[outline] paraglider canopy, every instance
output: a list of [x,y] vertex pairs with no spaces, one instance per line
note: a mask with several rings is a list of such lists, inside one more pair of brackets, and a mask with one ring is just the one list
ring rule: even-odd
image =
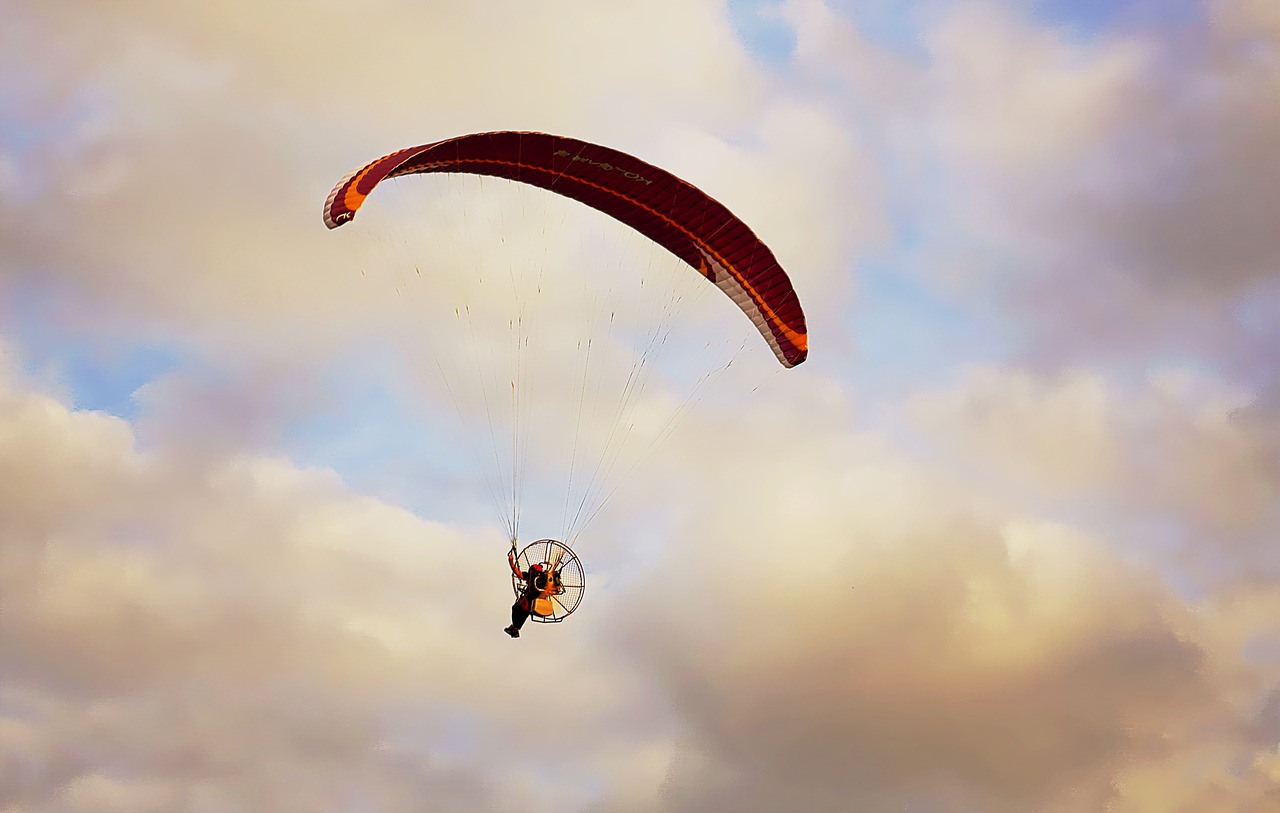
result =
[[465,173],[499,177],[536,186],[583,203],[625,223],[667,249],[720,288],[746,313],[784,366],[793,367],[807,358],[807,336],[804,314],[790,280],[770,250],[743,221],[701,190],[664,170],[620,151],[575,139],[535,132],[500,131],[472,134],[401,150],[373,161],[344,178],[330,193],[323,212],[326,225],[334,229],[352,220],[368,195],[384,179],[423,173]]

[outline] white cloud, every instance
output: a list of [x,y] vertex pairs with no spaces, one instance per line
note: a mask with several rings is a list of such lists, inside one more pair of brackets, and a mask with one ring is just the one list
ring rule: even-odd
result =
[[994,464],[1009,467],[1011,475],[1044,485],[1051,491],[1107,490],[1115,484],[1121,454],[1119,429],[1113,418],[1113,397],[1100,377],[1079,370],[1065,375],[1059,381],[1041,381],[1028,374],[987,367],[971,371],[964,383],[948,392],[931,395],[919,394],[908,408],[920,423],[946,434],[946,440],[974,459],[976,468]]
[[[57,341],[156,341],[184,350],[187,364],[136,392],[136,422],[69,408],[72,392],[7,360],[0,381],[0,805],[23,809],[420,809],[425,797],[450,809],[837,809],[928,801],[945,810],[1154,811],[1188,799],[1206,810],[1263,806],[1276,791],[1273,726],[1265,715],[1276,686],[1274,587],[1261,566],[1193,604],[1125,553],[1140,543],[1116,517],[1131,508],[1222,543],[1208,550],[1239,571],[1266,559],[1244,541],[1274,529],[1274,407],[1264,386],[1274,248],[1255,213],[1271,211],[1269,6],[1226,2],[1197,49],[1179,53],[1157,37],[1070,42],[992,4],[961,4],[939,19],[922,16],[923,66],[870,43],[824,3],[789,3],[798,51],[794,72],[767,73],[734,41],[723,4],[272,5],[179,6],[138,1],[110,11],[24,3],[1,34],[0,56],[30,87],[0,86],[0,109],[28,136],[3,145],[0,284],[45,315]],[[792,272],[810,313],[817,363],[735,390],[759,371],[735,366],[583,540],[592,578],[588,613],[513,643],[499,633],[509,596],[497,532],[431,523],[276,455],[287,431],[333,395],[336,368],[385,369],[391,397],[448,407],[420,378],[457,322],[421,318],[434,293],[387,243],[410,215],[388,198],[381,232],[373,207],[340,233],[324,232],[317,208],[331,182],[360,161],[403,144],[486,127],[541,127],[620,145],[692,179],[752,222]],[[907,205],[918,206],[908,260],[1027,330],[1023,356],[1065,355],[1065,372],[991,368],[918,386],[906,415],[951,457],[853,429],[878,396],[821,377],[844,362],[840,336],[854,259],[882,245]],[[1099,346],[1109,353],[1196,350],[1223,368],[1212,373],[1160,372],[1125,384],[1090,363]],[[559,282],[600,246],[543,239],[537,218],[523,222]],[[680,394],[657,386],[640,399],[635,437],[643,443]],[[541,408],[555,414],[574,404],[573,375],[551,368]],[[677,326],[688,330],[745,319],[693,302]],[[578,310],[580,291],[559,287],[545,301],[553,318]],[[490,255],[498,269],[528,249],[517,228]],[[1095,523],[1042,511],[1073,499]],[[533,450],[556,464],[567,446],[544,436]],[[1230,321],[1233,301],[1255,295],[1250,320]],[[463,382],[489,369],[474,359],[459,366]],[[628,369],[624,342],[602,370]],[[550,347],[573,334],[549,319]],[[465,297],[492,298],[468,280]]]
[[[393,507],[349,493],[331,472],[299,470],[283,462],[242,457],[183,462],[164,444],[139,453],[127,423],[96,413],[74,412],[46,396],[8,387],[0,397],[0,461],[4,462],[0,635],[5,644],[0,664],[6,691],[0,703],[6,771],[2,801],[26,809],[169,809],[184,792],[237,805],[276,804],[323,810],[335,793],[376,794],[385,809],[415,809],[425,788],[457,796],[459,809],[496,809],[520,801],[504,794],[519,785],[505,769],[467,755],[452,769],[433,756],[478,736],[486,759],[505,752],[511,770],[528,769],[537,756],[520,751],[521,718],[504,712],[524,691],[554,684],[575,699],[554,713],[558,725],[541,739],[562,752],[614,704],[611,669],[563,640],[555,650],[530,645],[514,654],[500,630],[510,598],[500,558],[502,539],[432,525]],[[412,720],[404,747],[389,740],[400,719]],[[450,734],[449,719],[468,720],[474,735]]]
[[[1277,520],[1274,508],[1280,483],[1273,457],[1274,417],[1248,418],[1260,405],[1256,397],[1201,373],[1175,368],[1153,371],[1142,383],[1122,383],[1079,369],[1043,379],[1030,372],[981,368],[973,370],[950,390],[916,396],[908,409],[920,427],[956,455],[958,466],[981,477],[996,473],[996,482],[1032,489],[1047,497],[1123,506],[1161,516],[1203,536],[1198,543],[1218,550],[1233,538],[1267,535]],[[1247,549],[1236,542],[1235,555],[1244,555]]]

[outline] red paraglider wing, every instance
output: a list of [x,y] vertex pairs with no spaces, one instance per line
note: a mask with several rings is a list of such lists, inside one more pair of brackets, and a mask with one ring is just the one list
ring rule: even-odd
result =
[[533,185],[581,202],[627,224],[670,251],[722,289],[749,316],[784,366],[793,367],[807,357],[807,335],[804,315],[792,284],[768,247],[728,209],[692,185],[666,171],[621,152],[574,139],[533,132],[500,131],[467,135],[392,153],[365,166],[343,179],[330,193],[323,212],[326,225],[333,229],[351,220],[373,188],[385,178],[424,173],[464,173],[494,176]]

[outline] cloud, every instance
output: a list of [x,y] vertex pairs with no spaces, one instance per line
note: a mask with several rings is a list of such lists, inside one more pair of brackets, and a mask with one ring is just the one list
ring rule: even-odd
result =
[[203,803],[321,809],[346,793],[386,809],[416,809],[425,793],[456,800],[455,809],[498,809],[525,803],[520,775],[538,757],[519,748],[522,722],[501,712],[527,687],[530,673],[574,694],[575,703],[556,712],[559,728],[542,737],[549,748],[563,749],[615,700],[603,690],[614,678],[569,652],[526,648],[510,663],[510,643],[499,631],[510,595],[495,552],[504,542],[490,535],[427,523],[396,508],[350,493],[331,472],[299,470],[282,461],[238,456],[184,462],[164,442],[140,452],[128,423],[102,414],[72,411],[50,397],[7,384],[0,396],[0,451],[6,486],[0,490],[0,575],[3,694],[0,698],[1,802],[27,809],[163,809]]
[[1200,630],[1173,595],[1143,572],[1122,565],[1098,543],[1065,527],[1001,517],[966,506],[961,487],[931,482],[858,444],[843,444],[823,465],[800,451],[812,502],[760,511],[773,482],[787,482],[776,462],[767,481],[734,485],[733,498],[708,496],[716,508],[684,536],[705,541],[696,551],[677,551],[660,568],[663,598],[627,643],[660,676],[686,726],[681,746],[697,757],[691,766],[676,765],[665,783],[668,809],[770,809],[783,798],[808,809],[852,803],[887,807],[930,798],[972,802],[975,809],[1047,809],[1075,789],[1090,799],[1106,799],[1111,776],[1132,761],[1164,757],[1168,731],[1187,737],[1199,720],[1223,714]]
[[[1145,543],[1114,520],[1100,532],[1027,513],[1044,511],[1024,491],[904,455],[878,437],[844,432],[848,405],[793,382],[794,402],[693,423],[657,464],[671,477],[697,484],[698,510],[674,530],[663,560],[629,579],[632,616],[620,622],[620,647],[637,671],[651,670],[674,710],[676,750],[646,795],[634,790],[601,804],[601,810],[629,810],[637,797],[657,810],[768,810],[785,803],[807,809],[928,805],[945,810],[1156,810],[1167,799],[1218,799],[1218,804],[1259,805],[1275,788],[1260,770],[1233,776],[1232,765],[1265,761],[1275,739],[1257,732],[1258,710],[1277,683],[1276,662],[1248,654],[1262,641],[1274,641],[1274,583],[1261,580],[1251,595],[1189,603],[1132,551]],[[1091,465],[1068,444],[1044,446],[1040,436],[1081,434],[1103,448],[1125,436],[1127,403],[1101,381],[1078,375],[1049,386],[1023,375],[1006,380],[987,374],[1013,391],[990,400],[1012,413],[995,412],[979,424],[1000,436],[997,448],[1024,452],[1015,481],[1037,474],[1035,449],[1045,449],[1046,493],[1063,494],[1062,482],[1090,485],[1077,467]],[[1151,437],[1182,436],[1193,415],[1208,427],[1236,402],[1231,394],[1184,379],[1181,389],[1155,381],[1151,404],[1132,404],[1140,424],[1155,406],[1182,406]],[[1194,525],[1200,506],[1190,488],[1160,504],[1161,515]],[[930,405],[947,426],[965,427],[973,402],[949,397]],[[1130,450],[1110,449],[1120,482],[1107,493],[1124,494]],[[714,460],[715,488],[696,474]],[[1092,430],[1119,420],[1116,437]],[[1224,547],[1218,556],[1235,562],[1242,552]],[[1043,426],[1017,417],[1040,413]],[[803,425],[778,418],[805,414]]]
[[987,367],[973,370],[953,390],[916,396],[909,408],[920,423],[935,430],[963,454],[979,462],[1006,466],[1012,478],[1042,484],[1047,492],[1057,493],[1086,490],[1107,491],[1115,485],[1122,462],[1121,431],[1115,422],[1113,397],[1100,377],[1077,370],[1048,382],[1024,372]]
[[[1150,350],[1153,342],[1240,363],[1240,342],[1274,342],[1274,335],[1240,336],[1231,308],[1273,281],[1280,247],[1261,213],[1274,209],[1275,177],[1280,169],[1267,145],[1274,141],[1276,71],[1265,55],[1278,46],[1263,30],[1245,34],[1224,23],[1204,29],[1203,39],[1184,48],[1174,40],[1114,41],[1089,51],[1049,41],[1027,66],[995,72],[972,83],[1003,103],[1024,83],[1064,81],[1063,87],[1046,86],[1035,98],[1053,99],[1053,116],[1031,109],[1001,108],[999,127],[984,127],[982,106],[965,105],[951,121],[969,122],[978,134],[996,132],[1042,152],[1025,165],[1015,144],[998,148],[998,161],[982,161],[982,152],[954,136],[947,142],[965,150],[965,165],[979,167],[969,189],[986,189],[985,226],[969,218],[963,227],[1025,250],[977,261],[1007,277],[1015,306],[1034,333],[1054,342],[1060,353],[1076,346],[1112,353],[1131,347]],[[940,75],[952,75],[963,54],[974,54],[986,41],[975,32],[966,37],[961,29],[961,51],[935,50]]]
[[984,316],[1019,328],[1018,355],[1029,361],[1069,364],[1074,360],[1178,354],[1221,365],[1238,378],[1258,383],[1275,354],[1275,267],[1280,248],[1264,214],[1276,208],[1275,112],[1276,40],[1269,13],[1255,3],[1224,0],[1201,26],[1136,27],[1082,39],[1035,22],[1012,3],[944,3],[920,18],[920,54],[908,57],[872,43],[822,3],[790,3],[789,16],[797,23],[799,62],[809,74],[839,89],[828,97],[879,149],[880,162],[889,166],[905,244],[899,266]]
[[[1274,588],[1191,608],[1150,572],[1117,556],[1103,540],[1062,523],[1036,519],[978,483],[912,462],[879,438],[845,430],[849,406],[830,384],[800,380],[780,403],[761,402],[737,416],[698,412],[652,465],[670,490],[692,496],[664,559],[609,579],[600,569],[627,563],[614,546],[596,546],[591,612],[513,655],[492,616],[510,600],[491,553],[503,542],[492,533],[439,526],[349,491],[332,473],[244,455],[184,462],[167,442],[140,452],[129,423],[72,409],[11,382],[0,401],[6,484],[25,481],[29,490],[4,489],[1,739],[10,754],[37,754],[37,769],[10,768],[6,803],[37,809],[218,804],[328,809],[333,798],[359,799],[379,810],[413,809],[425,795],[449,797],[453,809],[512,809],[557,775],[556,805],[584,809],[768,809],[784,798],[813,809],[856,801],[872,807],[931,800],[944,809],[1024,810],[1150,809],[1188,759],[1212,766],[1186,778],[1186,796],[1243,805],[1270,792],[1266,736],[1249,715],[1280,675],[1244,659],[1245,646],[1274,628]],[[555,726],[541,729],[534,750],[523,747],[541,689],[555,687]],[[1257,766],[1231,779],[1229,766],[1242,758]]]
[[1000,370],[989,367],[970,370],[946,390],[916,394],[907,410],[917,426],[946,451],[952,467],[1006,492],[1020,493],[1060,510],[1089,513],[1107,523],[1150,520],[1179,539],[1173,546],[1153,540],[1147,544],[1164,556],[1179,548],[1203,585],[1240,577],[1246,571],[1274,573],[1276,565],[1267,541],[1277,528],[1276,496],[1280,489],[1274,455],[1276,418],[1264,398],[1228,385],[1204,373],[1174,368],[1156,371],[1140,382],[1113,379],[1081,369],[1043,377],[1026,370]]
[[[749,60],[720,3],[350,6],[283,3],[186,8],[140,0],[107,11],[21,3],[0,36],[0,112],[0,282],[6,312],[48,328],[40,337],[10,336],[0,395],[0,806],[26,810],[419,809],[425,798],[450,809],[722,810],[932,808],[1055,813],[1264,808],[1275,796],[1276,592],[1267,557],[1275,526],[1274,255],[1260,212],[1271,211],[1272,12],[1266,3],[1226,2],[1184,41],[1154,30],[1075,41],[992,2],[921,7],[919,52],[905,55],[868,39],[834,5],[794,1],[781,9],[796,34],[795,63],[766,69]],[[501,272],[538,254],[547,292],[539,418],[571,415],[583,387],[562,358],[587,289],[569,283],[586,262],[635,261],[634,244],[580,236],[583,212],[550,204],[506,227],[470,277],[447,251],[471,217],[474,239],[524,207],[518,194],[454,209],[458,191],[382,196],[341,232],[324,231],[317,205],[342,172],[394,146],[486,127],[539,127],[617,144],[697,182],[758,228],[804,290],[816,352],[805,368],[768,375],[749,358],[727,370],[582,539],[592,579],[583,614],[513,644],[498,632],[509,599],[498,531],[429,521],[356,488],[357,472],[298,464],[327,455],[295,434],[330,420],[430,460],[456,453],[434,421],[452,408],[429,371],[450,360],[465,414],[480,415],[471,384],[511,372],[482,358],[448,358],[459,330],[486,348],[511,332]],[[1013,329],[1015,365],[972,368],[941,347],[941,381],[914,377],[903,403],[849,380],[858,368],[843,339],[859,260],[872,251],[937,292]],[[28,341],[57,369],[61,346],[162,344],[180,363],[134,393],[135,420],[70,407],[83,394],[47,373],[21,372]],[[642,451],[687,391],[694,352],[668,354],[621,426]],[[690,298],[673,329],[751,336],[742,316]],[[635,337],[603,330],[595,374],[611,390],[639,356]],[[1194,557],[1145,556],[1135,516],[1194,541]],[[550,433],[532,439],[532,456],[559,467],[575,447]],[[447,307],[456,298],[495,306],[471,325]],[[431,431],[383,417],[414,410]],[[1188,570],[1209,586],[1188,599]]]

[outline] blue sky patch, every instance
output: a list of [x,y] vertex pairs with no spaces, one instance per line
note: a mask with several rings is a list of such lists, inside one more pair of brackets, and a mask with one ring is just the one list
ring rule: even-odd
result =
[[1204,19],[1204,10],[1198,0],[1035,0],[1031,13],[1034,18],[1048,25],[1067,28],[1082,38],[1091,38],[1138,27],[1157,28],[1190,24]]
[[758,59],[773,66],[781,66],[789,62],[796,46],[795,35],[791,28],[776,11],[780,3],[771,0],[729,0],[728,6],[730,21],[735,31],[750,53]]
[[32,375],[52,374],[71,394],[73,408],[103,412],[128,420],[136,419],[139,410],[132,394],[143,385],[182,366],[184,356],[176,346],[119,336],[91,336],[77,331],[56,313],[56,298],[34,286],[14,286],[6,289],[6,300],[0,312],[8,333],[20,346],[25,369]]

